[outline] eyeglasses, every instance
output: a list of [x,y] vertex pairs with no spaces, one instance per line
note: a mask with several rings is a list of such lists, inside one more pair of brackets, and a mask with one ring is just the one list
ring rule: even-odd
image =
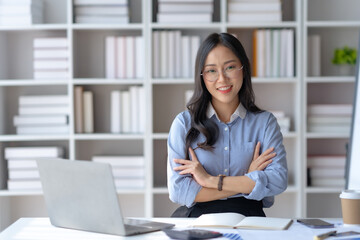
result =
[[[219,77],[219,72],[217,69],[213,68],[206,70],[201,73],[201,74],[206,81],[213,82],[217,81]],[[235,78],[239,77],[240,73],[244,66],[241,66],[241,68],[236,68],[236,66],[229,66],[222,71],[224,76],[228,78]]]

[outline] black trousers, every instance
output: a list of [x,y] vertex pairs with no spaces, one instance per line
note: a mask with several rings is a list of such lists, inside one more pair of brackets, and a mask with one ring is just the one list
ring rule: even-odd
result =
[[226,200],[218,200],[207,202],[196,203],[195,205],[190,208],[183,206],[177,208],[171,217],[198,217],[203,214],[210,213],[215,213],[234,212],[242,214],[246,216],[260,216],[265,217],[265,214],[263,210],[263,206],[262,201],[251,200],[243,197],[236,198],[229,198]]

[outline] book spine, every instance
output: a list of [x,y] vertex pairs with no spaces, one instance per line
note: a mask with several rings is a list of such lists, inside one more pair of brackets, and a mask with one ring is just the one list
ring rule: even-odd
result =
[[111,78],[116,78],[116,64],[117,46],[117,42],[115,37],[111,36],[107,36],[105,40],[105,60],[106,78],[107,78],[113,79]]
[[112,91],[111,94],[111,133],[120,133],[121,131],[121,92],[119,91]]
[[122,109],[121,118],[121,129],[123,133],[130,133],[131,131],[131,118],[130,99],[130,92],[128,91],[124,91],[122,92],[121,93],[121,111]]
[[84,124],[83,107],[84,109],[83,100],[83,92],[84,90],[82,86],[75,86],[74,91],[74,98],[75,104],[74,108],[75,114],[74,112],[75,120],[75,132],[78,133],[83,133],[84,131]]
[[141,36],[137,36],[136,38],[135,36],[135,63],[136,63],[134,68],[135,70],[135,77],[139,79],[143,78],[144,76],[144,65],[145,67],[143,55],[144,51],[144,41],[142,37]]
[[127,36],[126,39],[126,78],[135,78],[135,38],[132,36]]
[[94,109],[93,100],[93,93],[90,91],[84,91],[83,94],[83,110],[84,128],[84,133],[93,133],[94,131],[94,112],[93,107]]

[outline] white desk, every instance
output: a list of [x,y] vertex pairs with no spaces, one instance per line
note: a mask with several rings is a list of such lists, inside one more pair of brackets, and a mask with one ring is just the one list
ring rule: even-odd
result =
[[[71,239],[82,240],[98,240],[131,239],[154,239],[158,240],[165,239],[169,239],[164,233],[160,231],[147,234],[133,236],[131,237],[123,237],[112,235],[94,233],[60,228],[55,227],[51,225],[48,218],[21,218],[6,229],[0,233],[0,240],[67,240]],[[238,233],[245,240],[265,239],[270,240],[289,239],[293,240],[300,239],[313,239],[313,236],[336,229],[339,232],[349,231],[351,230],[360,232],[360,227],[344,227],[341,223],[341,219],[325,219],[336,224],[336,228],[326,229],[311,229],[296,222],[293,223],[288,230],[281,231],[267,230],[247,230],[225,229],[216,228],[215,230],[224,233]],[[176,224],[176,228],[179,229],[186,228],[193,219],[181,218],[155,218],[151,220],[173,223]],[[223,238],[215,238],[218,239],[229,239],[228,238]],[[352,236],[353,237],[360,237],[360,235]],[[328,238],[329,240],[335,238]],[[345,236],[340,239],[346,238]]]

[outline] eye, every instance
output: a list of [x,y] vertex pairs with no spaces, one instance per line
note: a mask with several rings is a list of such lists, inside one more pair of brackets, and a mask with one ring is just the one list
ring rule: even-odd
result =
[[232,65],[227,67],[226,67],[225,71],[230,71],[236,69],[236,66]]
[[213,74],[217,72],[215,69],[207,69],[203,72],[206,74]]

